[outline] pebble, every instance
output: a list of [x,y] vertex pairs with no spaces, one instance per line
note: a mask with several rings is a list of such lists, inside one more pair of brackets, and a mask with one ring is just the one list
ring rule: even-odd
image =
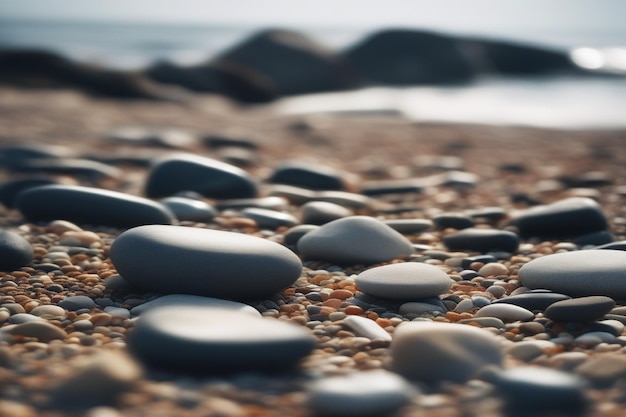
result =
[[488,366],[500,366],[503,358],[501,343],[492,333],[482,329],[467,325],[450,323],[428,322],[409,322],[396,327],[390,349],[392,370],[412,380],[431,382],[443,381],[464,382],[477,375],[479,371]]
[[310,232],[319,228],[319,226],[306,224],[302,224],[293,227],[288,230],[284,235],[283,239],[283,243],[288,246],[296,247],[298,242],[302,236]]
[[608,353],[606,354],[593,356],[589,357],[575,369],[575,373],[583,377],[597,387],[604,388],[610,387],[618,381],[626,378],[626,357],[622,354],[614,354]]
[[138,227],[122,233],[113,243],[110,250],[110,258],[121,276],[132,285],[153,292],[169,294],[191,294],[236,300],[260,298],[274,294],[295,282],[302,271],[301,261],[292,251],[277,243],[253,236],[232,232],[177,226],[150,225]]
[[480,327],[490,327],[499,329],[504,328],[505,325],[503,321],[495,317],[471,317],[473,318],[463,319],[460,320],[456,323],[463,324],[468,324],[477,325]]
[[25,161],[15,170],[24,173],[30,173],[73,176],[79,179],[87,179],[90,181],[100,181],[108,179],[118,179],[123,175],[120,169],[104,163],[86,159],[65,158],[61,159],[55,158],[37,158]]
[[587,250],[559,253],[542,256],[523,265],[519,271],[519,277],[523,285],[530,288],[542,288],[577,297],[596,295],[608,296],[614,299],[626,299],[626,282],[623,272],[626,268],[626,251],[591,249]]
[[432,221],[434,225],[437,229],[445,229],[450,228],[460,230],[470,228],[472,228],[476,225],[471,217],[461,213],[445,213],[433,217]]
[[255,317],[260,317],[260,313],[255,309],[247,304],[215,298],[192,295],[180,294],[170,294],[159,297],[130,309],[130,313],[134,316],[138,316],[147,311],[157,308],[180,305],[185,306],[193,306],[208,307],[224,309],[242,313],[249,314]]
[[28,321],[17,325],[9,330],[9,333],[14,336],[30,337],[35,338],[41,342],[46,343],[58,339],[63,340],[67,335],[64,330],[43,320],[35,320],[33,321]]
[[589,296],[560,301],[552,304],[544,311],[544,316],[554,321],[577,322],[581,322],[594,321],[601,318],[615,306],[615,301],[609,297],[603,296]]
[[274,230],[280,227],[292,227],[298,224],[299,222],[297,218],[290,214],[268,209],[251,207],[252,208],[246,208],[241,211],[242,216],[254,220],[260,229],[265,229]]
[[166,206],[175,216],[180,221],[208,222],[216,216],[217,212],[213,207],[206,202],[189,198],[174,196],[160,199],[160,203]]
[[382,370],[355,372],[346,375],[322,378],[312,383],[308,388],[309,399],[308,405],[316,416],[357,416],[368,417],[393,415],[403,407],[409,404],[417,392],[408,382],[399,376],[390,372]]
[[553,350],[556,346],[556,344],[552,342],[544,340],[528,340],[514,343],[506,349],[506,353],[510,356],[525,362],[529,362],[544,354],[547,351]]
[[273,184],[282,184],[294,186],[312,190],[345,190],[345,185],[341,173],[334,169],[324,165],[302,161],[287,161],[278,166],[266,181]]
[[466,229],[444,236],[443,241],[448,249],[456,251],[464,250],[485,253],[491,251],[496,251],[515,252],[519,245],[519,237],[514,233],[509,231],[490,229],[466,228]]
[[511,304],[491,304],[481,308],[473,315],[476,317],[497,317],[505,322],[528,321],[535,319],[535,314],[527,309]]
[[351,216],[354,213],[349,209],[338,204],[324,201],[311,201],[302,205],[300,209],[302,223],[316,225],[322,225],[334,220]]
[[517,228],[521,237],[526,238],[536,237],[545,240],[574,238],[581,235],[607,229],[608,224],[599,204],[590,198],[572,197],[547,205],[536,206],[516,214],[509,225]]
[[453,282],[441,268],[428,264],[413,262],[407,262],[380,266],[369,269],[361,273],[354,279],[359,290],[367,294],[387,299],[410,300],[417,300],[430,297],[435,297],[447,291]]
[[373,340],[391,341],[391,335],[376,323],[375,321],[365,317],[359,316],[349,316],[344,319],[344,324],[350,328],[358,336],[367,338]]
[[[18,324],[35,321],[40,321],[45,319],[49,317],[41,317],[33,314],[27,313],[19,313],[11,315],[8,321],[11,324]],[[63,310],[63,317],[65,316],[65,312],[62,308],[61,310]]]
[[171,224],[174,219],[173,214],[162,205],[151,200],[119,192],[89,187],[60,185],[51,185],[31,188],[20,195],[17,201],[17,207],[26,218],[34,222],[56,220],[60,219],[82,224],[92,224],[125,228],[148,224]]
[[485,277],[501,275],[508,275],[508,268],[504,265],[496,262],[492,262],[487,264],[483,266],[477,271],[479,275]]
[[64,308],[60,306],[56,305],[41,305],[36,307],[32,310],[30,312],[31,315],[36,316],[43,318],[60,318],[58,317],[65,318],[66,312]]
[[411,234],[419,234],[431,230],[434,226],[433,221],[426,219],[390,219],[388,220],[384,220],[383,223],[395,230],[404,235]]
[[141,366],[126,354],[115,351],[101,350],[89,357],[86,363],[82,364],[68,378],[57,383],[51,394],[51,401],[54,405],[63,409],[85,409],[99,405],[111,404],[115,403],[119,395],[128,391],[141,377],[143,373]]
[[288,203],[285,198],[274,196],[268,196],[266,197],[252,198],[236,199],[220,200],[216,202],[216,208],[221,211],[228,210],[240,210],[246,208],[253,207],[274,210],[283,210],[288,208]]
[[433,314],[434,312],[438,312],[443,313],[447,311],[445,306],[432,304],[427,302],[419,302],[410,302],[404,303],[400,306],[399,311],[401,315],[415,314],[422,315],[420,314],[428,313]]
[[519,306],[531,311],[543,311],[554,303],[572,298],[566,295],[545,290],[532,290],[521,294],[511,295],[505,298],[492,301],[493,304],[511,304]]
[[73,311],[84,309],[91,309],[97,307],[97,305],[93,299],[87,296],[79,295],[77,296],[69,296],[65,298],[58,303],[58,306],[66,310]]
[[409,256],[414,252],[411,243],[404,236],[378,220],[368,216],[353,216],[330,222],[302,236],[298,242],[297,248],[299,253],[306,259],[345,264],[374,264],[389,261],[396,258]]
[[34,259],[34,252],[30,243],[20,235],[11,231],[0,229],[0,270],[5,271],[10,271],[18,269],[29,264]]
[[233,373],[239,371],[273,371],[294,366],[313,349],[316,339],[300,326],[282,322],[269,318],[257,318],[247,314],[209,307],[191,306],[170,306],[157,308],[146,312],[139,317],[133,330],[128,336],[127,341],[130,351],[149,366],[169,368],[179,371],[203,372],[213,374],[223,372]]
[[195,191],[206,197],[220,199],[247,198],[255,197],[257,193],[257,187],[247,172],[233,165],[202,156],[187,154],[177,154],[156,161],[153,166],[148,176],[145,188],[146,195],[151,198],[161,198],[171,196],[183,191]]
[[566,372],[540,367],[523,366],[508,369],[498,373],[495,383],[496,388],[505,398],[505,409],[518,412],[523,409],[537,413],[555,411],[561,413],[567,412],[578,413],[587,406],[587,399],[584,391],[585,385],[582,379]]

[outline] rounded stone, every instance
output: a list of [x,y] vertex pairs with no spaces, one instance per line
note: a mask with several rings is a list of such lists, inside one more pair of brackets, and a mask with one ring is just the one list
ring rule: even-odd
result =
[[280,227],[291,227],[296,225],[299,223],[297,219],[290,214],[268,209],[252,207],[241,210],[241,216],[254,220],[260,228],[274,230]]
[[52,318],[65,317],[66,312],[62,307],[55,305],[41,305],[36,307],[32,310],[30,312],[32,315],[44,318]]
[[446,311],[445,307],[425,302],[408,302],[402,304],[399,308],[399,312],[404,315],[409,314],[420,314],[438,312],[442,313]]
[[524,321],[528,321],[534,319],[534,313],[524,308],[511,304],[505,304],[491,304],[481,308],[473,315],[476,317],[497,317],[505,322]]
[[39,186],[57,184],[53,179],[45,177],[29,177],[27,178],[19,178],[3,183],[0,187],[0,202],[8,208],[14,208],[17,199],[20,193],[24,192],[25,190]]
[[294,283],[299,277],[302,270],[302,263],[294,253],[280,244],[260,238],[238,233],[189,227],[149,225],[131,229],[121,234],[111,246],[110,257],[121,276],[132,285],[149,291],[168,294],[191,294],[238,300],[260,298],[271,295]]
[[273,319],[259,318],[218,308],[194,306],[170,306],[147,311],[140,316],[133,331],[129,333],[127,342],[131,352],[144,362],[151,366],[191,372],[216,373],[230,373],[240,371],[276,371],[293,366],[313,349],[316,339],[301,327]]
[[[556,302],[566,300],[571,298],[569,296],[544,290],[532,290],[525,293],[514,295],[493,301],[492,304],[511,304],[519,306],[531,311],[544,311],[550,305]],[[486,290],[489,291],[491,287]]]
[[288,230],[284,235],[284,244],[290,246],[296,246],[301,237],[310,232],[319,228],[319,226],[306,224],[302,224],[293,227]]
[[189,198],[173,196],[160,200],[160,203],[166,206],[176,217],[179,221],[185,221],[206,222],[211,220],[218,213],[215,209],[204,201],[196,200]]
[[353,216],[330,222],[302,236],[298,242],[298,252],[307,259],[345,264],[374,264],[389,261],[395,258],[409,256],[414,252],[411,243],[404,236],[378,220],[368,216]]
[[14,336],[30,337],[35,338],[41,342],[47,343],[53,340],[59,339],[63,340],[67,335],[64,330],[44,320],[35,320],[21,323],[10,329],[9,333]]
[[519,245],[519,237],[514,233],[509,231],[489,229],[467,228],[466,229],[444,236],[443,241],[448,249],[456,251],[464,251],[468,250],[485,253],[491,251],[496,251],[515,252]]
[[402,234],[419,234],[428,231],[434,227],[433,221],[426,219],[391,219],[389,220],[384,220],[383,222],[390,227],[395,230]]
[[520,267],[519,276],[523,285],[530,288],[542,288],[572,296],[579,296],[604,295],[618,300],[626,299],[626,251],[592,249],[588,250],[567,252],[548,255],[533,260]]
[[572,321],[579,322],[594,321],[602,317],[609,312],[615,305],[615,301],[609,297],[603,296],[586,296],[588,297],[575,298],[561,301],[551,304],[544,312],[545,317],[555,321]]
[[248,198],[255,197],[257,193],[256,185],[245,171],[232,165],[213,159],[190,154],[180,154],[161,159],[155,162],[148,177],[146,187],[146,195],[151,198],[160,198],[170,196],[183,191],[195,191],[206,197],[222,199],[235,198]]
[[569,410],[573,412],[577,412],[584,408],[587,402],[584,391],[585,385],[581,378],[571,374],[547,368],[537,367],[514,367],[501,372],[496,380],[496,387],[506,400],[506,408],[513,410],[524,410],[545,411],[550,410],[562,412]]
[[33,248],[27,240],[16,233],[9,231],[0,229],[0,270],[7,271],[15,270],[27,265],[33,260],[34,254]]
[[535,237],[547,240],[571,238],[590,233],[607,229],[608,224],[599,204],[590,198],[572,197],[548,205],[536,206],[517,214],[509,224],[516,227],[523,238]]
[[356,372],[343,376],[338,376],[323,378],[316,381],[309,387],[309,405],[316,416],[375,416],[392,415],[401,408],[409,404],[416,392],[414,388],[405,380],[398,375],[382,370],[362,372]]
[[81,224],[93,224],[117,227],[131,227],[149,224],[171,224],[174,219],[173,214],[162,205],[151,200],[114,191],[88,187],[61,185],[50,185],[32,188],[20,194],[17,201],[17,207],[26,218],[33,222],[57,220],[65,220]]
[[358,289],[370,295],[383,298],[405,300],[417,300],[430,297],[435,297],[447,291],[453,282],[443,270],[435,266],[427,264],[414,262],[405,262],[375,267],[361,273],[354,279]]
[[322,201],[310,201],[300,207],[302,223],[317,225],[322,225],[334,220],[350,216],[354,213],[349,209],[334,203]]
[[333,168],[319,164],[302,161],[286,161],[276,168],[270,177],[267,181],[274,184],[283,184],[295,186],[313,190],[341,190],[345,189],[344,181],[340,173]]
[[464,382],[475,376],[479,371],[488,366],[500,366],[503,358],[501,343],[493,334],[485,330],[468,325],[433,322],[409,322],[396,327],[390,349],[392,361],[391,366],[394,371],[410,379],[432,383],[441,381]]
[[91,309],[97,307],[97,305],[94,300],[87,296],[80,295],[78,296],[71,296],[67,297],[59,302],[58,306],[70,311],[75,311],[83,309]]
[[157,298],[135,307],[130,310],[130,313],[136,317],[147,311],[168,306],[174,306],[178,305],[187,306],[200,306],[225,309],[231,311],[249,314],[255,317],[261,317],[261,314],[255,309],[247,304],[215,298],[183,294],[169,294]]
[[356,335],[373,340],[391,341],[391,335],[374,321],[368,318],[360,316],[349,316],[344,319],[344,324],[350,328]]

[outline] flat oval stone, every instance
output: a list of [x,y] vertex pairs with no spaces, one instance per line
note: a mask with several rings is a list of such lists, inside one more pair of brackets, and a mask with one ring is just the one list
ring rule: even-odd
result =
[[178,220],[184,221],[207,222],[211,220],[218,212],[210,205],[203,201],[182,197],[172,196],[160,200],[160,203],[164,205],[175,215]]
[[585,407],[587,400],[585,396],[585,385],[582,379],[572,374],[547,368],[525,366],[511,368],[499,373],[495,385],[500,393],[506,400],[506,408],[512,410],[533,410],[537,412],[551,410],[561,412],[569,411],[574,413],[579,411]]
[[41,342],[46,343],[58,339],[63,340],[67,335],[64,330],[44,320],[34,320],[32,321],[28,321],[15,325],[9,332],[11,335],[35,338]]
[[626,299],[626,252],[614,250],[592,249],[588,250],[567,252],[548,255],[532,260],[521,267],[518,274],[523,285],[530,288],[542,288],[572,296],[604,295],[618,300]]
[[319,228],[319,226],[307,224],[302,224],[293,227],[288,230],[284,235],[284,244],[290,246],[296,246],[301,237],[310,232]]
[[392,219],[388,220],[384,220],[383,223],[402,234],[417,234],[422,233],[429,230],[433,228],[433,221],[426,219]]
[[241,313],[249,314],[255,317],[261,317],[261,314],[255,309],[247,304],[215,298],[184,294],[169,294],[157,298],[133,308],[129,311],[132,315],[137,316],[147,311],[168,306],[194,306],[220,308]]
[[32,188],[20,194],[17,201],[17,207],[26,218],[33,222],[57,220],[66,220],[74,223],[91,224],[118,227],[131,227],[148,224],[171,224],[174,219],[173,214],[162,205],[151,200],[114,191],[88,187],[59,185],[50,185]]
[[331,221],[350,216],[354,213],[352,211],[340,205],[334,203],[322,201],[310,201],[301,206],[301,217],[302,223],[317,225],[322,225]]
[[556,302],[571,299],[569,296],[544,290],[534,290],[521,294],[513,295],[493,301],[492,304],[513,304],[531,311],[543,311],[551,305]]
[[0,270],[5,271],[15,270],[27,265],[33,260],[34,256],[33,248],[29,242],[19,234],[6,230],[0,229]]
[[460,320],[456,323],[463,324],[467,324],[476,325],[480,327],[491,327],[501,329],[499,328],[504,328],[504,323],[501,319],[494,317],[472,317],[474,318]]
[[344,324],[350,328],[357,335],[361,337],[365,337],[371,340],[391,341],[391,335],[374,321],[368,318],[360,316],[349,316],[344,319]]
[[38,317],[47,318],[60,318],[58,317],[64,318],[66,313],[64,308],[59,306],[50,304],[51,305],[41,305],[36,307],[30,311],[30,315],[31,314]]
[[330,167],[319,164],[311,163],[304,161],[287,161],[277,167],[267,181],[274,184],[284,184],[314,190],[344,190],[345,186],[341,174],[336,170]]
[[188,154],[180,154],[158,160],[152,168],[148,177],[146,187],[146,195],[151,198],[160,198],[170,196],[182,191],[195,191],[206,197],[215,198],[248,198],[255,197],[257,193],[256,185],[245,171],[232,165],[209,158]]
[[301,327],[273,319],[257,318],[241,313],[229,311],[219,308],[192,306],[169,306],[147,311],[140,316],[133,331],[128,334],[128,346],[131,352],[150,366],[195,372],[216,373],[246,371],[276,371],[293,366],[311,351],[315,345],[315,338]]
[[464,382],[473,377],[484,368],[491,365],[500,366],[503,356],[501,344],[497,337],[488,331],[473,326],[450,323],[427,322],[408,322],[400,325],[395,330],[390,348],[392,370],[412,380],[417,380],[429,383],[443,381]]
[[432,220],[436,228],[440,229],[453,228],[458,230],[470,228],[474,227],[475,224],[472,218],[464,214],[460,213],[446,213],[435,216]]
[[354,279],[359,290],[371,295],[383,298],[405,300],[417,300],[430,297],[435,297],[447,291],[453,282],[443,270],[435,266],[427,264],[414,262],[400,263],[380,266],[362,272]]
[[446,311],[445,307],[425,302],[413,301],[415,302],[411,302],[403,303],[399,308],[399,312],[404,315],[409,314],[418,314],[438,312],[442,313]]
[[476,317],[497,317],[505,322],[524,321],[528,321],[534,319],[535,315],[530,311],[524,308],[511,304],[490,304],[478,310],[474,315]]
[[250,207],[241,211],[241,214],[245,217],[254,220],[260,228],[274,230],[280,227],[291,227],[296,225],[300,222],[295,217],[290,214],[268,209]]
[[31,173],[54,174],[59,174],[87,178],[91,180],[96,181],[107,179],[117,179],[121,177],[122,171],[117,168],[107,164],[91,160],[83,159],[65,158],[61,159],[57,158],[35,158],[23,162],[16,170],[20,172]]
[[132,285],[152,292],[176,294],[183,293],[238,300],[260,298],[271,295],[290,285],[298,279],[302,270],[301,260],[291,251],[278,243],[256,237],[238,233],[189,227],[149,225],[131,229],[121,234],[113,243],[110,250],[111,260],[122,277]]
[[544,313],[545,317],[555,321],[572,321],[576,322],[580,321],[584,322],[589,321],[593,321],[601,318],[615,306],[615,301],[609,297],[603,296],[589,296],[587,297],[575,298],[554,303],[547,308]]
[[572,238],[589,233],[608,229],[608,224],[599,204],[590,198],[574,197],[558,201],[552,204],[533,207],[517,215],[509,224],[517,228],[521,237],[526,238],[535,237],[547,240]]
[[409,404],[416,392],[414,388],[406,380],[395,374],[382,370],[373,370],[375,371],[355,372],[347,375],[322,378],[311,384],[308,390],[309,396],[309,406],[318,416],[376,416],[393,415],[401,408]]
[[458,232],[444,236],[443,241],[447,248],[454,251],[462,251],[466,250],[480,252],[498,251],[515,252],[519,245],[519,237],[514,233],[509,231],[490,229],[467,228]]
[[93,299],[87,296],[81,295],[76,296],[69,296],[59,302],[58,306],[70,311],[75,311],[83,309],[91,309],[97,307],[97,306]]
[[402,235],[378,220],[365,216],[353,216],[347,218],[339,219],[326,224],[302,236],[298,242],[298,251],[304,258],[314,260],[344,264],[373,264],[388,261],[400,257],[404,257],[413,253],[413,248],[410,242]]

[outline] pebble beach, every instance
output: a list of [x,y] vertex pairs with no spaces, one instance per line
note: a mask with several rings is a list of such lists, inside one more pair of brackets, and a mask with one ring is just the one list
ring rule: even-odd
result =
[[242,106],[217,96],[197,95],[181,103],[91,98],[74,91],[1,88],[0,101],[0,417],[61,416],[115,417],[120,416],[388,416],[407,417],[470,416],[621,416],[625,413],[626,361],[626,176],[626,130],[581,130],[458,124],[418,123],[387,114],[284,115],[274,105]]

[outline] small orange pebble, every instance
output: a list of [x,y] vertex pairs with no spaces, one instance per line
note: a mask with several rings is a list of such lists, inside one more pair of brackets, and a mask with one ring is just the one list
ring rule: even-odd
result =
[[461,318],[464,319],[472,319],[474,315],[468,312],[463,312],[465,313],[460,313]]
[[345,330],[341,330],[336,333],[336,336],[342,338],[351,337],[355,337],[354,333]]
[[341,306],[342,300],[335,298],[329,298],[322,303],[323,306],[331,307],[335,309],[339,308]]
[[448,319],[448,318],[440,316],[433,318],[433,321],[440,322],[449,322],[452,321]]
[[310,282],[314,284],[318,284],[322,282],[327,280],[329,277],[326,275],[316,275],[310,279]]
[[345,314],[350,315],[360,315],[364,312],[362,308],[358,306],[354,305],[350,305],[350,306],[345,307],[344,312]]
[[295,288],[286,288],[283,292],[284,295],[286,296],[290,296],[290,297],[295,295]]
[[31,312],[34,308],[40,305],[40,303],[36,301],[33,300],[28,302],[23,305],[24,308],[27,313]]
[[302,316],[293,316],[291,317],[290,318],[291,323],[292,322],[303,326],[307,324],[308,321],[306,317]]
[[355,285],[354,281],[350,280],[342,280],[338,282],[337,285],[340,288],[352,287]]
[[379,318],[375,320],[378,325],[383,328],[385,328],[390,326],[394,327],[393,326],[392,322],[388,319],[383,318]]
[[451,311],[450,311],[445,314],[445,317],[449,320],[454,322],[458,321],[462,319],[461,314]]
[[379,315],[375,312],[371,312],[371,311],[367,313],[366,317],[372,320],[375,320],[379,318]]
[[300,308],[301,307],[297,304],[285,304],[279,307],[281,312],[292,313],[298,311]]
[[344,300],[353,296],[353,293],[345,289],[337,289],[330,293],[329,296],[330,298],[341,299],[339,300]]

